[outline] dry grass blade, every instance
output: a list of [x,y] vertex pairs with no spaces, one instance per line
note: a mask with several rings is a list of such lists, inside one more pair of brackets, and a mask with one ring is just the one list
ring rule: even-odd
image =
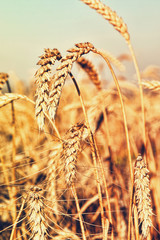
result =
[[9,75],[5,73],[1,72],[0,75],[0,93],[4,85],[8,79]]
[[45,223],[46,219],[44,217],[44,208],[43,204],[42,197],[40,194],[41,189],[37,187],[34,187],[30,189],[29,200],[28,199],[29,209],[29,214],[31,229],[32,233],[31,234],[31,238],[34,240],[46,240],[47,230]]
[[65,173],[66,181],[67,185],[71,185],[74,181],[76,176],[76,163],[78,154],[80,150],[80,145],[83,132],[84,128],[84,124],[77,124],[70,128],[66,134],[63,144],[63,154],[65,161]]
[[45,53],[41,56],[40,55],[40,59],[37,64],[42,66],[37,70],[37,71],[35,75],[36,80],[35,82],[37,86],[35,95],[36,97],[36,101],[35,112],[38,124],[40,130],[42,130],[44,126],[44,121],[45,117],[44,113],[46,113],[48,100],[49,90],[49,84],[51,76],[50,77],[51,69],[52,65],[54,65],[55,61],[61,59],[61,55],[59,51],[56,49],[51,49],[47,48],[49,49],[45,49]]
[[49,97],[49,102],[48,106],[49,110],[49,114],[52,119],[54,119],[58,107],[61,94],[62,90],[63,87],[68,74],[69,73],[71,72],[72,64],[80,57],[84,54],[86,54],[90,52],[94,47],[91,43],[85,42],[87,43],[81,43],[74,45],[77,46],[73,48],[68,50],[69,53],[64,57],[61,59],[61,63],[56,70],[57,70],[54,76],[53,77],[54,83],[50,92]]
[[98,90],[101,90],[102,89],[101,84],[101,80],[100,82],[99,76],[93,64],[88,60],[82,57],[80,57],[77,61],[77,62],[86,72],[91,80]]
[[135,174],[134,172],[135,177],[134,182],[135,189],[136,205],[137,203],[138,216],[141,229],[143,238],[147,238],[147,237],[149,234],[149,230],[152,225],[151,217],[152,215],[151,201],[149,183],[149,176],[148,174],[149,170],[148,170],[144,161],[140,154],[136,159],[135,168]]
[[124,22],[122,18],[118,16],[116,12],[111,10],[110,8],[102,3],[98,0],[82,0],[85,4],[89,5],[89,7],[94,9],[100,14],[113,25],[114,28],[121,33],[121,35],[126,39],[124,40],[129,41],[130,37],[127,29],[127,25]]

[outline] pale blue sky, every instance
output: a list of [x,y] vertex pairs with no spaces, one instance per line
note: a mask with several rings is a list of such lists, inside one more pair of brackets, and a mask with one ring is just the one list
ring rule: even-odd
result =
[[[97,47],[108,51],[117,56],[122,53],[128,53],[128,49],[124,40],[118,32],[114,30],[112,26],[92,9],[79,0],[0,0],[0,72],[6,72],[13,71],[23,80],[27,81],[35,73],[38,56],[42,54],[44,48],[58,48],[63,54],[69,48],[74,46],[75,43],[87,41],[93,43]],[[141,70],[149,65],[160,65],[160,0],[104,0],[103,2],[117,12],[127,24],[131,37],[131,41],[137,56]]]

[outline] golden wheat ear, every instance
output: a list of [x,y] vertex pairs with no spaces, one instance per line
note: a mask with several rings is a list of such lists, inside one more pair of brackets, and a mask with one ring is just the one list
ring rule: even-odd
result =
[[77,124],[73,126],[67,131],[67,132],[64,139],[63,146],[63,155],[65,163],[65,173],[66,181],[67,185],[72,185],[70,184],[74,183],[76,175],[76,165],[78,153],[80,152],[81,141],[83,132],[85,127],[84,124]]
[[56,70],[56,72],[53,77],[54,84],[53,85],[49,95],[49,102],[48,104],[49,114],[52,119],[55,119],[55,115],[58,107],[60,98],[65,81],[68,75],[71,71],[72,66],[74,62],[78,60],[78,58],[85,54],[89,53],[94,47],[92,44],[87,42],[88,43],[82,43],[76,44],[74,48],[68,50],[69,53],[64,57],[61,59],[61,63]]
[[100,14],[107,20],[109,21],[112,26],[119,32],[120,32],[123,37],[124,37],[126,41],[129,41],[130,37],[129,33],[128,32],[127,26],[124,22],[122,18],[118,16],[116,12],[111,10],[110,8],[102,3],[98,0],[80,0],[82,1],[86,4],[91,8],[94,9]]
[[138,218],[140,226],[142,233],[142,237],[146,239],[149,234],[150,228],[152,225],[151,216],[153,215],[151,205],[151,200],[149,184],[149,174],[148,176],[149,171],[146,166],[146,164],[141,155],[139,155],[136,160],[134,171],[134,180],[135,194],[136,202],[138,213]]
[[33,187],[30,189],[28,202],[29,208],[29,221],[31,228],[31,238],[29,239],[38,240],[36,239],[46,240],[47,238],[47,234],[46,221],[44,213],[44,209],[43,198],[40,193],[43,190],[38,187]]
[[84,69],[84,72],[85,70],[91,80],[98,90],[101,90],[102,89],[101,84],[101,80],[100,82],[99,76],[94,66],[91,61],[88,60],[83,57],[80,57],[77,61],[77,63],[82,67],[80,68]]
[[45,49],[45,53],[41,56],[40,55],[40,59],[37,64],[42,66],[37,70],[37,71],[35,75],[35,82],[37,86],[35,95],[36,99],[35,114],[37,119],[38,125],[40,130],[42,130],[44,126],[45,113],[46,113],[48,101],[49,89],[49,84],[51,77],[50,75],[51,71],[52,65],[54,65],[56,60],[60,60],[61,59],[61,55],[59,51],[56,49],[51,49],[47,48],[49,49]]
[[8,79],[9,77],[9,75],[5,73],[1,72],[0,75],[0,94],[1,92],[1,91],[4,86],[4,85]]
[[159,91],[160,89],[160,81],[152,80],[153,81],[148,81],[142,82],[142,85],[147,89],[149,89],[153,91]]

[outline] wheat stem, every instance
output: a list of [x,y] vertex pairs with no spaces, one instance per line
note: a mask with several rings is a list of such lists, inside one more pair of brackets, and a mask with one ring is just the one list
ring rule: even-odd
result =
[[85,105],[80,90],[76,81],[72,74],[70,74],[71,77],[76,87],[80,100],[83,112],[85,119],[86,125],[88,132],[89,139],[90,143],[91,149],[92,158],[94,163],[95,169],[95,174],[97,181],[97,185],[99,200],[101,211],[101,217],[103,232],[103,240],[104,238],[104,227],[105,229],[104,220],[104,213],[102,199],[101,187],[100,185],[99,176],[97,168],[96,154],[95,143],[92,132],[91,131],[89,123],[87,114],[85,109]]
[[11,234],[10,239],[11,240],[13,239],[16,226],[21,214],[22,213],[25,202],[25,198],[22,203],[21,207],[18,214],[13,226]]
[[76,203],[76,205],[77,209],[80,222],[81,229],[83,238],[83,240],[87,240],[86,239],[84,228],[82,216],[79,204],[77,195],[74,183],[72,183],[72,189],[73,193]]

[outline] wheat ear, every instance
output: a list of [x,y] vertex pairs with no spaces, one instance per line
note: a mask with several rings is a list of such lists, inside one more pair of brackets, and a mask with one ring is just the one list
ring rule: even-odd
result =
[[83,57],[80,57],[77,61],[77,62],[86,72],[91,80],[98,90],[101,90],[102,89],[101,84],[101,80],[100,82],[99,76],[94,66],[91,61],[88,60]]
[[81,43],[74,45],[77,47],[68,50],[69,53],[64,57],[61,59],[61,63],[56,70],[56,72],[54,76],[53,77],[54,83],[50,92],[49,97],[49,102],[48,106],[49,110],[49,114],[52,119],[54,119],[59,103],[60,98],[64,84],[68,74],[69,73],[71,72],[72,64],[80,57],[84,54],[86,54],[88,53],[94,48],[92,44],[87,42],[88,43]]
[[73,126],[68,130],[64,139],[63,146],[63,154],[65,162],[65,173],[66,181],[67,185],[71,185],[75,180],[76,174],[76,163],[78,154],[80,150],[80,148],[81,140],[84,128],[84,124],[77,124]]
[[48,101],[49,89],[49,84],[51,76],[50,76],[52,65],[54,65],[56,60],[60,60],[61,59],[61,55],[59,51],[56,49],[51,49],[47,48],[49,49],[45,49],[45,53],[41,56],[40,55],[40,59],[37,64],[37,65],[41,65],[41,66],[37,71],[35,74],[35,82],[37,86],[35,95],[36,99],[35,113],[37,120],[40,131],[41,130],[43,129],[44,125],[45,114],[43,113],[46,113]]
[[142,84],[145,88],[155,91],[159,91],[160,89],[160,81],[152,80],[153,81],[148,81],[142,82]]
[[0,93],[4,85],[8,79],[9,75],[5,73],[2,73],[1,71],[0,76]]
[[128,34],[127,26],[124,22],[122,18],[118,16],[116,12],[111,10],[110,8],[102,3],[98,0],[80,0],[82,1],[86,4],[91,8],[94,9],[100,14],[113,25],[114,28],[121,33],[121,35],[127,40],[125,41],[129,41],[130,37],[129,32]]
[[147,237],[149,234],[150,228],[152,225],[151,217],[152,215],[151,200],[149,184],[149,174],[148,176],[149,171],[146,166],[146,164],[141,155],[139,155],[136,160],[135,166],[134,179],[135,194],[136,202],[138,213],[138,217],[141,228],[143,238],[147,238]]
[[42,191],[43,190],[38,187],[32,187],[30,190],[29,198],[28,202],[29,206],[29,216],[32,234],[31,237],[34,240],[46,240],[47,231],[46,224],[45,225],[46,220],[44,217],[44,208],[43,199],[41,195],[40,196],[40,191]]

